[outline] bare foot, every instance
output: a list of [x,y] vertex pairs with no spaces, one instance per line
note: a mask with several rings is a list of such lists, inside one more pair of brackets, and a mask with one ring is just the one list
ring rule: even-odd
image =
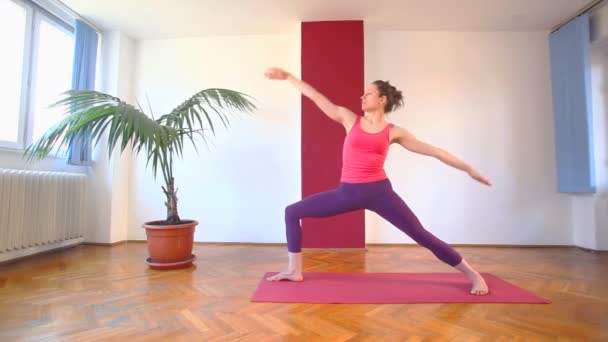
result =
[[287,270],[289,271],[284,271],[276,274],[267,278],[265,280],[272,281],[288,280],[293,281],[301,281],[303,280],[303,276],[301,272],[291,271]]
[[470,293],[476,295],[486,295],[489,291],[486,283],[482,276],[478,273],[474,273],[470,278],[473,284]]
[[460,263],[454,267],[466,275],[471,281],[473,285],[470,291],[471,294],[476,295],[486,295],[488,292],[488,288],[486,283],[482,276],[469,265],[466,260],[462,259]]

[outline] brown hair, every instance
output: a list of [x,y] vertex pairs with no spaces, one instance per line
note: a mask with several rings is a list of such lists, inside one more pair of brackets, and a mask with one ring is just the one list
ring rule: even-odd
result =
[[402,107],[404,103],[403,98],[402,92],[392,85],[387,81],[377,80],[373,82],[376,86],[378,90],[379,96],[386,96],[387,102],[384,109],[387,113],[397,109],[397,108]]

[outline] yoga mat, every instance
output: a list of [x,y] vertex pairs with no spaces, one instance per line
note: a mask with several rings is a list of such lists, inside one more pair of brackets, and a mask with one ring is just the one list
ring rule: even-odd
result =
[[266,278],[278,272],[267,272],[261,280],[251,300],[253,302],[329,303],[368,303],[372,304],[427,303],[517,303],[546,304],[551,302],[489,273],[481,273],[487,283],[490,290],[489,294],[481,296],[469,294],[471,285],[467,277],[460,273],[342,273],[320,272],[304,272],[304,281],[299,282],[285,281],[267,281]]

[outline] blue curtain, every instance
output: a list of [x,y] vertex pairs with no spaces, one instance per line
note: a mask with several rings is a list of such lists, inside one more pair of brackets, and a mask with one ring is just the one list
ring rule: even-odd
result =
[[[98,35],[94,29],[80,20],[76,20],[75,31],[75,42],[72,81],[72,89],[77,90],[94,90],[97,57]],[[91,136],[91,132],[86,132],[85,134],[77,137],[73,140],[70,146],[69,151],[68,163],[78,165],[87,165],[91,160],[92,145]]]
[[558,192],[567,193],[595,193],[595,179],[593,145],[591,94],[590,26],[589,15],[585,14],[578,17],[550,35],[551,72],[554,118],[557,183]]

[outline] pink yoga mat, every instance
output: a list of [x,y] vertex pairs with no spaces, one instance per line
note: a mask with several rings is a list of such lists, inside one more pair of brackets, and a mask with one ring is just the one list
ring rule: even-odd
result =
[[466,277],[460,273],[348,273],[304,272],[304,281],[300,282],[282,281],[275,282],[267,281],[266,277],[276,274],[276,272],[267,272],[262,279],[251,301],[256,302],[330,303],[384,303],[388,304],[411,303],[528,303],[545,304],[551,302],[490,274],[482,273],[490,290],[489,295],[477,296],[469,293],[471,285]]

